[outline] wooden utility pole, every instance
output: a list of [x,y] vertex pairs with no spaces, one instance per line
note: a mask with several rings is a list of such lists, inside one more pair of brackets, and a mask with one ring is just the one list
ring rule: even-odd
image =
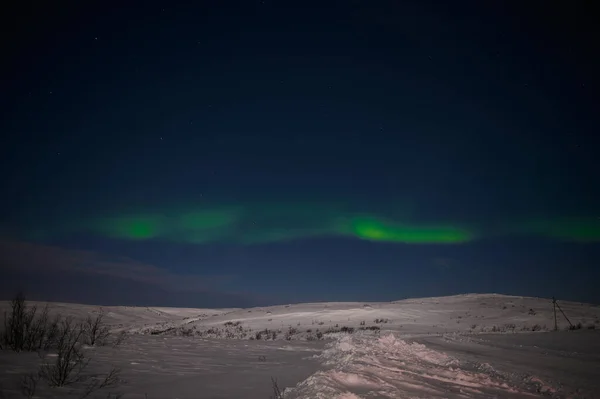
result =
[[558,329],[557,323],[556,306],[556,301],[555,297],[552,297],[553,306],[554,318],[554,331],[557,331]]
[[573,326],[574,327],[562,309],[558,304],[555,298],[553,297],[554,314],[555,320],[555,329],[556,331],[558,329],[557,325],[556,316],[556,309],[557,307],[569,324],[572,330]]

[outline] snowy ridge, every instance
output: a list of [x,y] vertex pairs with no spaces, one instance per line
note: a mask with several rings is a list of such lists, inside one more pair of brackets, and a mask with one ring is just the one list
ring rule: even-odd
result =
[[497,372],[488,364],[462,364],[459,360],[415,342],[407,342],[390,333],[381,337],[354,335],[345,336],[334,342],[318,357],[328,369],[319,371],[292,389],[286,390],[286,398],[337,398],[341,399],[372,398],[416,398],[449,397],[463,398],[476,397],[497,397],[510,398],[537,397],[543,382],[539,378],[533,377],[512,378]]

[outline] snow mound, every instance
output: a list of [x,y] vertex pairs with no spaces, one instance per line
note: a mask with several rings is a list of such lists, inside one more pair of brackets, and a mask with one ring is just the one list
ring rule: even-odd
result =
[[476,368],[471,365],[463,367],[458,360],[444,353],[429,348],[422,344],[401,340],[391,333],[381,337],[351,335],[345,336],[330,344],[318,357],[327,369],[317,372],[294,388],[286,390],[286,398],[394,398],[471,397],[534,397],[538,395],[528,389],[517,387],[488,365]]

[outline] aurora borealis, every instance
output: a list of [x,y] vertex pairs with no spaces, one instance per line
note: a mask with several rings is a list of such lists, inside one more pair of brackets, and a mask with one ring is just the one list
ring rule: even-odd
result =
[[192,209],[159,213],[122,215],[93,219],[79,226],[73,226],[73,232],[85,232],[118,239],[135,240],[163,240],[177,242],[203,244],[214,242],[222,242],[246,245],[284,241],[295,239],[326,237],[345,237],[375,241],[392,242],[411,244],[428,243],[460,243],[474,239],[475,233],[462,227],[446,225],[400,223],[380,215],[366,215],[337,212],[331,208],[321,209],[299,206],[228,207]]
[[[597,98],[599,64],[586,44],[585,15],[570,10],[509,5],[501,10],[490,4],[398,2],[296,5],[284,2],[232,2],[167,5],[152,1],[118,10],[83,5],[68,10],[43,6],[14,11],[19,23],[6,36],[17,38],[6,54],[9,79],[2,89],[1,150],[0,242],[8,254],[0,258],[12,270],[0,282],[0,291],[19,285],[46,293],[41,287],[87,284],[77,295],[106,303],[117,290],[131,303],[153,303],[154,291],[182,306],[204,306],[205,300],[216,306],[327,300],[394,300],[404,297],[473,292],[494,292],[600,301],[594,282],[600,280],[600,179]],[[46,274],[39,278],[23,271],[29,262]],[[69,300],[70,288],[64,288],[62,300]]]
[[[600,242],[600,226],[597,218],[561,218],[514,223],[496,231],[486,231],[484,227],[457,223],[419,223],[395,220],[384,215],[358,213],[325,206],[321,208],[308,205],[254,205],[248,206],[229,206],[182,209],[172,208],[151,213],[129,214],[91,218],[69,228],[61,229],[62,233],[88,233],[115,239],[139,241],[149,240],[196,244],[225,243],[248,245],[312,238],[344,237],[379,242],[407,244],[436,244],[457,245],[500,235],[507,237],[529,235],[564,241],[585,242]],[[58,233],[50,229],[42,234],[53,235]]]

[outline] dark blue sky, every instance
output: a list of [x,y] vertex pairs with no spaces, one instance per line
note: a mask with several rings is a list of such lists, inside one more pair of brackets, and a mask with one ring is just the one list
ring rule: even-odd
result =
[[210,306],[321,300],[380,300],[469,292],[495,292],[600,301],[594,282],[600,280],[600,163],[598,159],[598,44],[593,42],[593,15],[584,1],[560,7],[544,2],[410,2],[388,1],[303,2],[267,1],[202,1],[195,5],[151,1],[115,6],[111,3],[15,6],[6,13],[1,97],[2,119],[0,224],[2,239],[3,294],[19,286],[35,297],[90,302]]

